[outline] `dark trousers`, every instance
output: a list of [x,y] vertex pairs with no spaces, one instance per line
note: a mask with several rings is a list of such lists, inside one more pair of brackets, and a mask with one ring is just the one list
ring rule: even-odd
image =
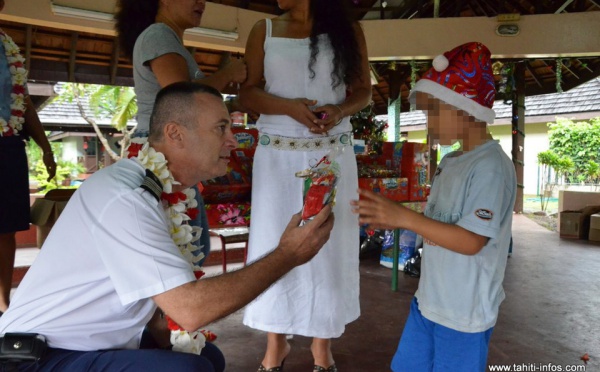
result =
[[222,353],[213,343],[207,343],[200,355],[157,349],[119,350],[93,351],[77,351],[49,348],[39,363],[21,363],[17,365],[2,365],[1,371],[37,372],[48,371],[88,372],[95,371],[119,372],[178,371],[223,372],[225,368],[225,361]]

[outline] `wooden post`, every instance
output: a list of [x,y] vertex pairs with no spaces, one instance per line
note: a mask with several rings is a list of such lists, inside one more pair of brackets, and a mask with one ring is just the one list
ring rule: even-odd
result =
[[525,67],[524,63],[517,63],[515,66],[514,76],[516,83],[516,93],[512,105],[512,159],[515,167],[517,182],[517,194],[514,209],[515,213],[523,213],[524,167],[524,149],[525,127]]

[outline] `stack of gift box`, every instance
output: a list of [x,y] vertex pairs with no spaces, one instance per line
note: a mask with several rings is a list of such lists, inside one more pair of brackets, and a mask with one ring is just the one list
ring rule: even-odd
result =
[[257,129],[237,128],[231,128],[238,143],[238,148],[231,151],[231,156],[226,175],[205,181],[198,185],[205,202],[208,221],[210,227],[241,226],[248,225],[250,218],[250,209],[252,170],[253,160],[258,138],[258,133]]
[[359,188],[372,190],[390,199],[401,202],[411,202],[426,201],[428,194],[428,175],[427,171],[429,164],[428,145],[423,143],[403,142],[383,142],[382,153],[377,155],[371,155],[357,154],[357,159],[359,178]]

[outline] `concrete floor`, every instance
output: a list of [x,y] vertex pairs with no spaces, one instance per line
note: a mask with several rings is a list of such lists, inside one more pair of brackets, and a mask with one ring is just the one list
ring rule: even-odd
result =
[[[531,363],[560,365],[564,371],[567,365],[584,365],[580,358],[587,352],[590,357],[586,371],[600,371],[600,246],[586,242],[560,239],[557,233],[546,230],[522,215],[516,215],[513,222],[514,248],[508,264],[504,285],[507,296],[501,307],[499,319],[490,343],[489,364],[520,364],[522,372]],[[361,260],[361,298],[362,314],[359,319],[348,326],[344,335],[333,341],[333,354],[341,372],[368,372],[389,371],[389,363],[395,351],[409,308],[409,303],[418,283],[418,279],[400,276],[398,292],[391,292],[391,271],[379,265],[377,257]],[[247,328],[241,324],[242,312],[240,311],[206,328],[218,334],[217,345],[222,349],[228,361],[227,371],[240,372],[255,371],[259,365],[266,345],[265,333]],[[292,350],[286,361],[285,372],[307,372],[311,370],[310,339],[297,336],[290,340]],[[556,372],[561,369],[545,369]]]
[[[559,364],[564,371],[567,365],[584,366],[580,356],[588,352],[590,358],[586,371],[600,371],[600,246],[586,242],[560,239],[557,233],[546,230],[524,216],[515,215],[513,225],[514,248],[508,263],[504,285],[507,297],[501,306],[499,319],[490,343],[489,364],[519,364],[525,366],[554,363],[554,368]],[[361,259],[361,317],[349,325],[342,337],[332,341],[335,361],[342,372],[370,372],[389,371],[389,364],[397,346],[408,311],[410,301],[418,285],[418,279],[400,275],[398,292],[391,292],[391,270],[380,266],[377,257]],[[266,345],[266,334],[242,326],[242,311],[238,312],[206,328],[219,335],[216,343],[223,351],[228,361],[228,372],[254,372],[259,365]],[[293,348],[285,363],[285,372],[311,372],[310,338],[295,336],[290,342]],[[39,250],[33,248],[17,250],[18,265],[30,265]],[[208,276],[222,272],[221,265],[206,267]],[[228,265],[229,270],[240,268],[240,263]],[[214,241],[214,249],[220,249],[219,242]],[[528,371],[534,370],[522,368],[515,370]],[[560,369],[544,369],[548,371],[559,371]]]

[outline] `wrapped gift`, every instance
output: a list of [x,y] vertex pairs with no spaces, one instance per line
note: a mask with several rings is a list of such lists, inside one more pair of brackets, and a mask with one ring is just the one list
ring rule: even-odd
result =
[[340,153],[345,150],[343,147],[333,149],[313,166],[302,171],[297,172],[295,176],[304,178],[303,191],[303,197],[302,220],[307,221],[311,219],[321,211],[324,206],[335,201],[336,187],[340,175],[339,165],[335,160]]
[[257,145],[258,137],[258,130],[254,128],[245,128],[233,127],[232,131],[238,143],[238,148],[251,149],[255,149]]
[[392,178],[359,178],[358,182],[359,188],[373,191],[391,200],[402,202],[409,200],[408,180],[405,178],[394,177]]
[[257,133],[257,129],[234,128],[233,130],[240,147],[232,150],[229,164],[225,175],[201,182],[202,195],[206,203],[212,204],[249,202],[251,198],[252,169],[256,143]]

